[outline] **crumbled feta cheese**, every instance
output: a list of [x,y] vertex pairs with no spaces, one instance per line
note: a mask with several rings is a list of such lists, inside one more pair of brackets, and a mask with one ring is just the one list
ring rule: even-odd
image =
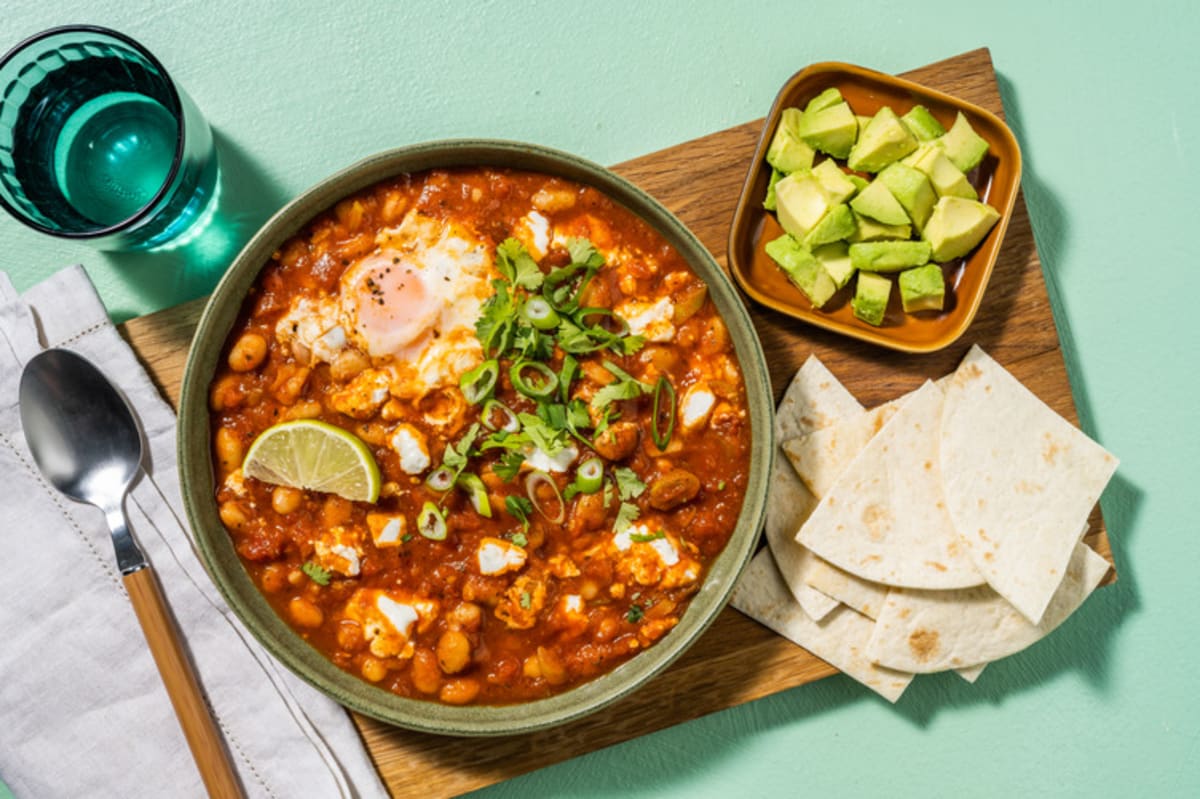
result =
[[318,564],[324,569],[352,577],[360,574],[362,552],[359,546],[359,532],[351,528],[338,526],[330,529],[313,542],[314,552]]
[[497,575],[516,570],[524,566],[527,556],[524,549],[504,540],[490,537],[485,537],[477,550],[477,560],[481,574],[488,575]]
[[411,425],[402,424],[397,427],[391,439],[391,445],[400,457],[400,467],[406,474],[418,474],[429,468],[431,461],[427,446],[423,435]]
[[656,342],[669,342],[675,337],[675,328],[673,323],[674,307],[669,297],[662,297],[652,303],[629,301],[621,304],[616,308],[617,315],[624,319],[629,326],[631,334],[644,336],[647,341]]
[[346,347],[347,339],[344,329],[339,324],[325,332],[313,343],[312,352],[318,359],[330,362]]
[[550,244],[550,227],[549,220],[543,215],[537,211],[531,211],[522,221],[522,228],[521,232],[525,234],[520,237],[535,260],[541,260],[548,251]]
[[679,562],[679,554],[670,540],[664,537],[649,542],[651,547],[655,550],[664,566],[672,566]]
[[376,600],[376,606],[382,615],[392,627],[394,632],[406,638],[410,635],[411,629],[418,619],[418,614],[416,609],[410,605],[399,602],[384,594],[380,594]]
[[367,524],[376,547],[393,546],[400,544],[406,528],[406,520],[403,516],[377,513],[367,514]]
[[708,419],[715,404],[715,395],[701,384],[694,384],[687,389],[680,401],[679,416],[682,427],[686,430],[696,429],[703,425]]
[[573,594],[563,597],[563,608],[567,613],[576,614],[581,613],[583,609],[583,601],[580,595]]
[[573,445],[568,445],[554,455],[549,455],[539,448],[534,448],[526,454],[525,463],[535,470],[560,473],[566,471],[578,456],[578,449]]

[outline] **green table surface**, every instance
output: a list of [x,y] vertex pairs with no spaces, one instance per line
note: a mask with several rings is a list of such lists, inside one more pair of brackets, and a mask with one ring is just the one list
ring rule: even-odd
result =
[[1197,689],[1200,534],[1194,521],[1200,445],[1195,404],[1200,388],[1196,195],[1200,191],[1199,6],[1189,2],[835,2],[683,3],[585,2],[235,2],[231,0],[9,1],[0,24],[0,49],[47,26],[88,21],[126,31],[154,51],[202,108],[215,129],[237,219],[228,241],[203,252],[108,255],[39,236],[0,216],[0,266],[22,290],[68,263],[83,262],[118,322],[209,292],[224,256],[278,206],[330,172],[371,153],[406,143],[446,137],[487,136],[539,142],[611,164],[765,115],[782,81],[809,63],[836,59],[896,73],[983,46],[991,48],[1009,121],[1023,148],[1025,192],[1084,428],[1123,461],[1102,502],[1121,575],[1048,640],[989,669],[974,687],[951,675],[917,680],[895,708],[841,675],[687,723],[486,789],[484,797],[931,796],[1200,796],[1200,700]]

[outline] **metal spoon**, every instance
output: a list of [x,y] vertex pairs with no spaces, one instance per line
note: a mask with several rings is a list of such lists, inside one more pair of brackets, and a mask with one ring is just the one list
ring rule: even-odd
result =
[[91,362],[68,350],[49,349],[29,360],[20,379],[19,402],[24,434],[34,458],[47,480],[66,496],[101,508],[110,528],[123,581],[201,775],[211,797],[243,797],[221,736],[213,721],[154,573],[129,529],[123,507],[126,494],[142,463],[142,440],[138,425],[125,399]]

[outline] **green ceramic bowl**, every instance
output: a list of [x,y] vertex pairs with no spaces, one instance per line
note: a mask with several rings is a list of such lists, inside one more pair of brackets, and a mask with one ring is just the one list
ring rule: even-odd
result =
[[[451,735],[501,735],[525,732],[574,720],[629,694],[655,676],[695,642],[719,613],[755,546],[763,518],[773,449],[771,392],[763,353],[746,310],[723,270],[684,225],[650,196],[604,168],[574,156],[535,145],[503,141],[453,140],[413,145],[375,155],[329,177],[301,195],[272,217],[241,251],[207,303],[194,337],[185,373],[179,413],[179,462],[186,510],[204,563],[229,605],[266,649],[308,682],[352,710],[406,728]],[[224,343],[252,284],[274,251],[313,218],[345,197],[391,176],[434,168],[472,165],[508,167],[553,174],[595,187],[654,226],[674,246],[705,281],[731,335],[745,378],[753,438],[749,484],[737,528],[677,626],[654,646],[601,677],[554,697],[513,706],[451,706],[402,698],[343,671],[294,633],[266,602],[245,571],[217,514],[211,456],[207,392]]]

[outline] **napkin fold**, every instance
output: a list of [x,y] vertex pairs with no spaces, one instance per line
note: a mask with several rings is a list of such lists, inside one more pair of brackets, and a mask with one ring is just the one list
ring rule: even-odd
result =
[[18,387],[23,364],[45,347],[68,347],[94,362],[124,393],[139,418],[148,445],[140,475],[125,503],[132,530],[151,562],[185,638],[202,685],[246,791],[250,797],[383,797],[387,795],[347,711],[281,666],[260,647],[223,601],[200,563],[184,523],[176,465],[175,417],[111,322],[86,273],[79,266],[67,268],[20,296],[0,271],[0,548],[4,564],[0,585],[0,775],[18,797],[204,797],[204,788],[123,586],[102,512],[67,499],[42,479],[27,447],[19,420]]

